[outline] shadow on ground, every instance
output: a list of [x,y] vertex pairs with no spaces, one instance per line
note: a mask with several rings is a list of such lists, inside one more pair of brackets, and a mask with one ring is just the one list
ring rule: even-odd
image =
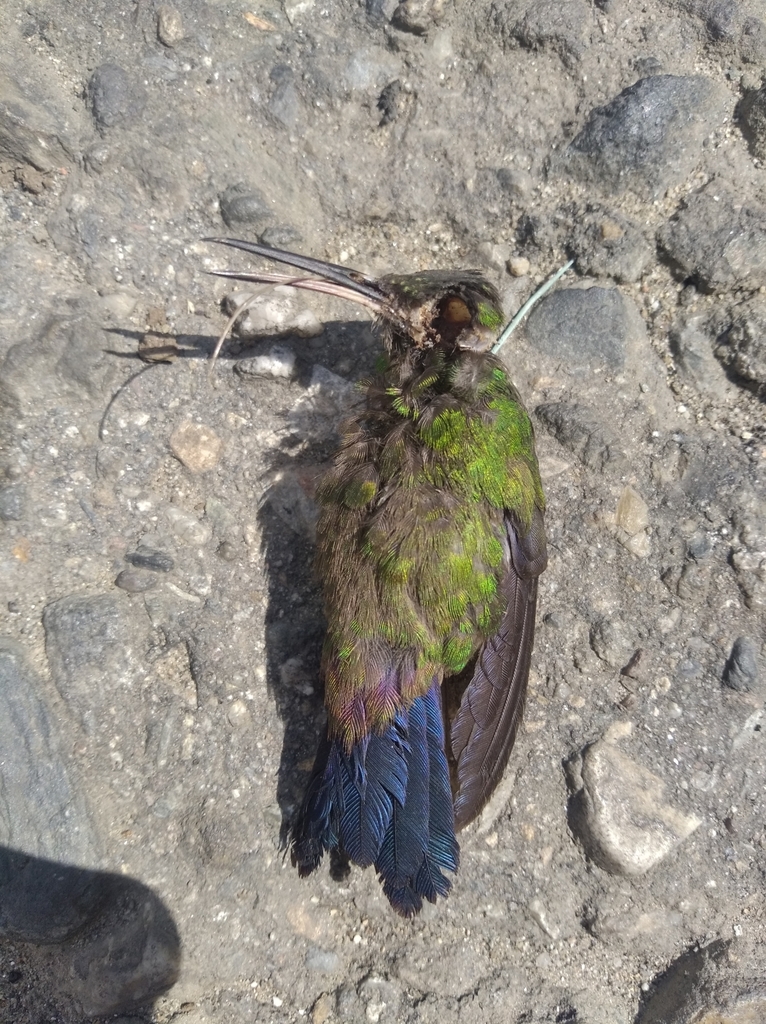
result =
[[172,915],[155,893],[136,879],[44,860],[0,846],[0,1022],[22,1019],[53,1019],[64,1022],[109,1015],[148,1004],[171,987],[178,977],[182,944]]

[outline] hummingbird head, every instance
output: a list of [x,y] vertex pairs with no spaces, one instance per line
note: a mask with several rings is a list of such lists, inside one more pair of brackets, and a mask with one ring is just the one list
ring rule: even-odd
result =
[[256,243],[220,238],[204,239],[240,249],[315,275],[227,271],[213,271],[215,275],[254,283],[279,284],[341,297],[365,306],[375,314],[382,328],[383,339],[387,349],[393,354],[442,348],[447,353],[460,350],[482,353],[490,351],[504,319],[497,291],[476,271],[428,271],[404,275],[391,274],[374,280],[356,270]]

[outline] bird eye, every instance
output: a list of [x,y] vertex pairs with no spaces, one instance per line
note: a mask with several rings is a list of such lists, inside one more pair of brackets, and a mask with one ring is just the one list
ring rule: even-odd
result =
[[454,345],[462,331],[471,324],[472,316],[469,308],[463,299],[456,295],[447,294],[438,304],[431,325],[432,330],[437,334],[441,343],[448,346]]
[[446,298],[442,304],[439,313],[438,319],[455,326],[461,328],[471,321],[471,313],[465,302],[457,296],[452,295]]

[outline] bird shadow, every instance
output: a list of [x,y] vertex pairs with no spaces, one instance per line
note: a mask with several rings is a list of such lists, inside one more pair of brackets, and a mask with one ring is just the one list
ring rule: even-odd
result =
[[[293,380],[304,386],[317,402],[313,407],[310,400],[304,416],[297,409],[278,448],[270,454],[268,473],[271,483],[260,506],[258,515],[267,587],[267,605],[265,619],[266,682],[284,730],[277,781],[277,801],[281,814],[280,844],[287,846],[291,825],[300,804],[324,723],[323,694],[320,679],[320,659],[325,630],[321,596],[321,582],[314,573],[315,529],[318,510],[315,498],[317,482],[331,461],[339,443],[338,424],[363,397],[345,380],[369,375],[381,348],[367,324],[335,322],[328,324],[320,342],[303,351],[297,358]],[[344,375],[342,382],[317,372],[317,367]]]

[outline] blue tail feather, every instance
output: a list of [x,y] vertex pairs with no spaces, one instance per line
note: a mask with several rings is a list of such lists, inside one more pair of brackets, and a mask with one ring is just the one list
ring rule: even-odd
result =
[[448,894],[451,884],[441,870],[456,871],[459,857],[446,756],[439,685],[435,680],[428,693],[397,713],[397,717],[382,735],[370,734],[347,754],[338,742],[325,737],[321,743],[304,802],[292,834],[292,859],[302,876],[316,869],[325,850],[341,847],[353,862],[363,867],[374,863],[389,901],[398,913],[410,918],[421,909],[423,898],[432,901]]

